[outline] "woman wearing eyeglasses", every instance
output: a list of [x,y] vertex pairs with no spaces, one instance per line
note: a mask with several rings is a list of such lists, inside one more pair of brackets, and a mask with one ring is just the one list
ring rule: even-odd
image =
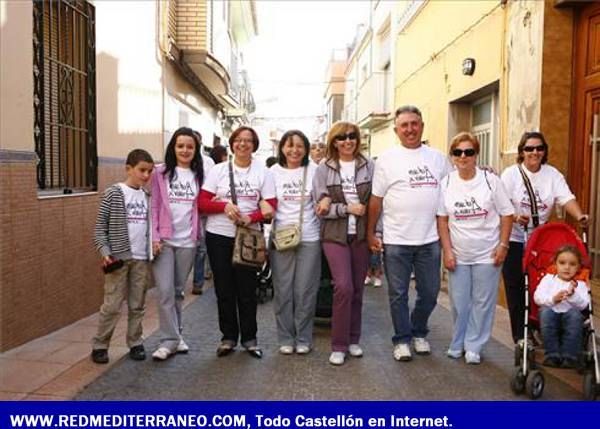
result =
[[[206,234],[206,243],[213,274],[218,307],[219,325],[222,335],[221,342],[217,349],[217,356],[222,357],[231,353],[239,340],[251,356],[261,358],[263,353],[257,344],[256,298],[257,278],[255,269],[232,265],[232,258],[237,224],[259,228],[260,222],[272,216],[275,203],[275,187],[271,173],[262,162],[253,159],[252,155],[259,147],[259,137],[251,127],[242,126],[235,130],[229,138],[229,144],[233,153],[233,160],[215,165],[210,171],[202,188],[199,207],[202,213],[207,215]],[[237,203],[233,204],[230,189],[231,170]]]
[[527,226],[530,233],[534,227],[534,222],[532,218],[532,206],[523,175],[524,174],[530,183],[536,202],[539,224],[545,224],[551,215],[555,204],[561,205],[582,227],[588,225],[588,216],[583,213],[564,177],[557,169],[547,164],[548,158],[548,145],[542,133],[538,132],[525,132],[521,138],[517,148],[518,152],[517,163],[505,169],[501,176],[503,182],[515,209],[514,223],[510,237],[510,246],[506,262],[503,268],[503,277],[511,324],[512,335],[515,343],[524,337],[524,313],[525,309],[524,288],[524,276],[522,272],[522,262],[525,234],[524,226]]
[[328,361],[334,365],[343,365],[347,353],[357,358],[364,354],[360,346],[362,301],[364,283],[369,261],[369,254],[366,238],[366,207],[370,195],[374,166],[373,162],[360,154],[360,131],[356,125],[346,122],[336,122],[327,134],[327,159],[318,166],[313,183],[313,191],[317,214],[322,217],[320,236],[324,252],[330,267],[334,283],[332,323],[332,352]]
[[448,357],[458,359],[464,355],[467,364],[480,364],[481,352],[491,335],[501,267],[506,257],[514,210],[503,184],[497,176],[477,168],[477,158],[480,148],[478,140],[470,133],[462,132],[452,139],[450,147],[451,158],[456,168],[442,180],[437,222],[440,239],[442,245],[444,266],[449,272],[449,288],[453,312],[453,337],[447,353]]

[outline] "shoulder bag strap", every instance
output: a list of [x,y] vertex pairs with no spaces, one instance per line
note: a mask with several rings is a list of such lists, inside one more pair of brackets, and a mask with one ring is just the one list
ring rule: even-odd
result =
[[234,179],[232,162],[231,160],[228,162],[229,166],[229,184],[230,188],[231,200],[234,205],[237,205],[237,200],[234,183]]
[[302,235],[303,223],[303,218],[305,202],[304,195],[306,188],[306,183],[308,166],[305,166],[304,169],[303,173],[303,177],[300,196],[301,194],[300,216],[299,222],[300,236]]
[[533,188],[529,179],[523,169],[521,164],[518,164],[518,168],[523,180],[528,193],[533,224],[535,229],[539,224],[539,216],[538,211],[537,202]]

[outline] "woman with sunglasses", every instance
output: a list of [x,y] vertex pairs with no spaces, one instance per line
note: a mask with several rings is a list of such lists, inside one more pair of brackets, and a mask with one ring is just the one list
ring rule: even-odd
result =
[[534,227],[532,216],[532,206],[527,188],[522,174],[526,175],[531,185],[536,201],[539,225],[546,223],[550,217],[555,204],[561,206],[584,228],[590,219],[583,213],[564,177],[557,169],[547,164],[549,153],[548,144],[541,132],[524,132],[517,147],[518,152],[517,163],[505,169],[501,176],[503,182],[515,209],[514,223],[510,237],[508,256],[503,268],[503,277],[507,302],[511,323],[512,336],[515,343],[522,339],[524,334],[524,314],[525,310],[524,287],[524,276],[522,270],[522,261],[525,236],[525,226],[530,233]]
[[[202,188],[199,207],[202,213],[207,215],[206,234],[206,245],[213,273],[218,310],[219,327],[222,333],[221,342],[216,351],[218,357],[226,356],[233,352],[239,340],[248,353],[255,358],[262,358],[262,351],[257,344],[257,323],[256,319],[257,303],[256,291],[257,285],[257,274],[255,269],[232,265],[232,259],[237,224],[259,229],[259,223],[272,216],[275,199],[275,188],[271,173],[262,162],[254,159],[252,155],[259,147],[259,138],[254,129],[242,125],[232,133],[229,139],[229,144],[233,154],[233,160],[215,165],[210,171]],[[231,186],[231,177],[237,200],[237,204],[232,203]]]
[[330,267],[334,283],[332,323],[332,352],[328,361],[334,365],[343,365],[347,353],[355,357],[361,357],[364,353],[360,346],[362,301],[364,282],[369,262],[369,252],[366,240],[366,207],[370,195],[374,166],[373,162],[360,154],[360,131],[356,125],[346,122],[336,122],[327,134],[327,159],[318,166],[313,183],[313,198],[317,203],[316,212],[322,218],[320,238],[324,252]]
[[501,267],[506,257],[514,210],[506,191],[499,177],[477,168],[477,157],[480,149],[479,140],[469,133],[461,132],[451,140],[450,155],[456,169],[442,180],[437,222],[440,239],[442,245],[444,266],[449,272],[449,288],[454,316],[453,337],[447,353],[448,357],[458,359],[464,355],[467,364],[479,364],[481,360],[481,351],[491,336]]

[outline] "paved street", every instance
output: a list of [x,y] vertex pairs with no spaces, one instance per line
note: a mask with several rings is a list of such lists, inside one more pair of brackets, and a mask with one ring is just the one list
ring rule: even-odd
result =
[[[84,389],[76,398],[83,400],[137,400],[141,399],[192,400],[444,400],[454,399],[475,400],[513,400],[526,398],[514,396],[508,386],[513,367],[512,350],[496,340],[490,341],[483,356],[484,362],[479,366],[467,366],[463,360],[455,361],[446,357],[444,353],[451,335],[451,316],[447,309],[439,305],[432,317],[430,339],[434,353],[428,357],[415,356],[412,362],[404,363],[394,361],[391,354],[391,324],[387,301],[387,293],[384,288],[374,289],[369,287],[365,292],[365,303],[363,311],[363,341],[365,355],[362,359],[350,358],[342,367],[334,367],[328,363],[329,350],[329,327],[321,323],[315,329],[315,350],[307,356],[284,356],[277,353],[274,316],[270,302],[259,306],[259,341],[265,352],[263,360],[256,360],[241,350],[225,358],[216,358],[215,351],[219,338],[216,310],[216,299],[212,288],[185,309],[185,337],[191,349],[189,354],[176,356],[165,362],[154,362],[149,359],[141,363],[125,358]],[[546,372],[546,386],[543,398],[547,400],[580,400],[579,392]],[[158,338],[155,334],[146,340],[147,351],[152,351],[156,347]]]

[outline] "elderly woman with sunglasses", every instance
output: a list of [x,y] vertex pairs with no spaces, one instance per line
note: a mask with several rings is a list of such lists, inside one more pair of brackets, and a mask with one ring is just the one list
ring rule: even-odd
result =
[[[564,176],[555,168],[547,164],[549,152],[547,143],[542,133],[538,132],[525,132],[521,138],[518,147],[517,163],[505,169],[501,177],[515,210],[515,217],[510,239],[508,255],[503,268],[503,276],[507,301],[511,323],[512,336],[515,343],[522,339],[524,334],[524,313],[525,309],[524,290],[524,276],[522,272],[522,261],[526,226],[530,233],[537,223],[542,224],[546,223],[551,215],[555,204],[561,206],[583,227],[588,224],[588,216],[584,214],[565,180]],[[530,183],[536,201],[538,220],[535,224],[532,215],[532,206],[523,175],[525,175]]]
[[357,358],[364,354],[360,346],[362,302],[364,283],[369,261],[369,253],[366,237],[366,205],[370,196],[374,164],[360,153],[360,132],[356,125],[346,122],[336,122],[327,135],[327,158],[319,165],[313,181],[313,198],[317,203],[316,212],[322,219],[320,236],[324,252],[330,267],[334,283],[332,323],[332,352],[328,361],[334,365],[343,365],[347,353]]
[[506,257],[514,210],[506,191],[499,177],[477,168],[477,158],[480,148],[478,140],[470,133],[462,132],[453,138],[450,147],[450,154],[456,169],[442,179],[437,224],[443,251],[444,266],[449,272],[449,289],[452,305],[454,326],[452,340],[447,353],[448,357],[458,359],[464,354],[467,364],[479,364],[481,351],[490,337],[493,323],[501,266]]

